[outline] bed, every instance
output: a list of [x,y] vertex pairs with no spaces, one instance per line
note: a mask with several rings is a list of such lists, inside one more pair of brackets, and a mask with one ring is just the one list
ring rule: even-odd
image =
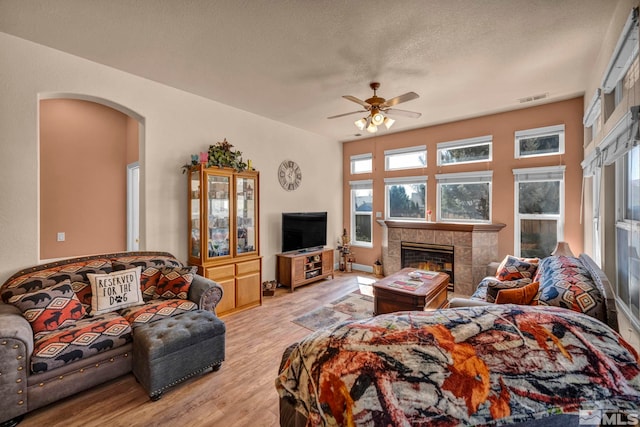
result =
[[581,416],[596,416],[613,412],[632,419],[640,407],[640,371],[637,352],[607,325],[589,316],[561,308],[512,305],[474,306],[427,312],[405,312],[383,315],[364,320],[344,322],[311,334],[285,351],[275,384],[280,397],[280,421],[282,426],[304,426],[363,425],[371,426],[536,425],[578,425]]

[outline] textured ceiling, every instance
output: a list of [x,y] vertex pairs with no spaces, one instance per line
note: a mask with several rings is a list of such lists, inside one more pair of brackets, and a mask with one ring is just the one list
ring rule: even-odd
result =
[[[329,120],[325,117],[361,109],[340,96],[349,94],[366,100],[372,93],[367,85],[373,80],[382,83],[378,95],[387,99],[413,90],[421,97],[397,107],[423,113],[420,119],[399,117],[391,132],[414,128],[582,95],[605,32],[618,2],[613,0],[349,0],[55,0],[0,0],[0,31],[64,51],[302,129],[342,141],[356,139],[357,130],[353,124],[358,115]],[[548,92],[548,99],[522,105],[518,99]]]

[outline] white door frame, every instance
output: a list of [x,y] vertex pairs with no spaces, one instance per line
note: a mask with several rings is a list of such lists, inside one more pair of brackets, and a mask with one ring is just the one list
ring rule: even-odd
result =
[[139,213],[140,201],[140,178],[140,169],[139,162],[135,162],[127,165],[127,251],[138,251],[140,242],[139,227],[140,211]]

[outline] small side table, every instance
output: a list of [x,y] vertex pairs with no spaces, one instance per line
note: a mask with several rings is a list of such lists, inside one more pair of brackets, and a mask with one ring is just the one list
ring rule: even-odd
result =
[[373,284],[374,302],[374,314],[376,315],[400,311],[420,311],[444,308],[448,305],[447,294],[447,289],[450,277],[444,273],[424,275],[418,280],[410,280],[408,273],[417,270],[413,268],[406,268]]

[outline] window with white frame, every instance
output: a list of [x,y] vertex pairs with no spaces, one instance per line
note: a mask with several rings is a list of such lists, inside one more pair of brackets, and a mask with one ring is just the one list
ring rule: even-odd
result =
[[351,244],[362,246],[372,246],[372,237],[373,217],[372,213],[373,191],[373,180],[362,180],[360,181],[350,181],[351,205]]
[[590,128],[591,132],[591,141],[595,138],[599,130],[599,123],[602,109],[601,90],[598,88],[595,93],[588,105],[583,119],[583,123],[585,128]]
[[605,108],[605,120],[608,120],[615,109],[620,103],[623,97],[624,84],[622,82],[638,56],[639,48],[639,37],[640,39],[638,16],[638,7],[632,9],[626,21],[610,59],[609,63],[603,75],[601,85],[607,105],[613,104],[613,108]]
[[529,258],[549,256],[554,249],[558,241],[563,240],[564,230],[564,176],[565,166],[518,169],[513,170],[515,182],[515,255]]
[[491,222],[491,199],[492,171],[479,171],[477,172],[442,174],[437,174],[437,198],[438,202],[437,221],[450,222]]
[[419,176],[415,177],[391,178],[385,178],[385,190],[386,198],[385,202],[386,218],[393,220],[425,220],[426,184],[427,180],[427,176]]
[[625,311],[629,311],[637,328],[640,324],[640,147],[636,146],[622,156],[616,163],[616,248],[616,293],[618,298],[624,305]]
[[371,152],[366,154],[354,155],[350,157],[350,161],[351,167],[350,165],[351,174],[355,174],[372,173],[372,156]]
[[525,130],[515,131],[515,158],[533,157],[540,156],[560,154],[564,154],[564,137],[565,125],[552,126]]
[[406,169],[425,168],[427,163],[427,154],[426,145],[419,146],[390,150],[385,150],[384,154],[385,156],[385,171],[402,170]]
[[437,143],[437,162],[438,166],[488,161],[492,161],[492,135],[460,140]]

